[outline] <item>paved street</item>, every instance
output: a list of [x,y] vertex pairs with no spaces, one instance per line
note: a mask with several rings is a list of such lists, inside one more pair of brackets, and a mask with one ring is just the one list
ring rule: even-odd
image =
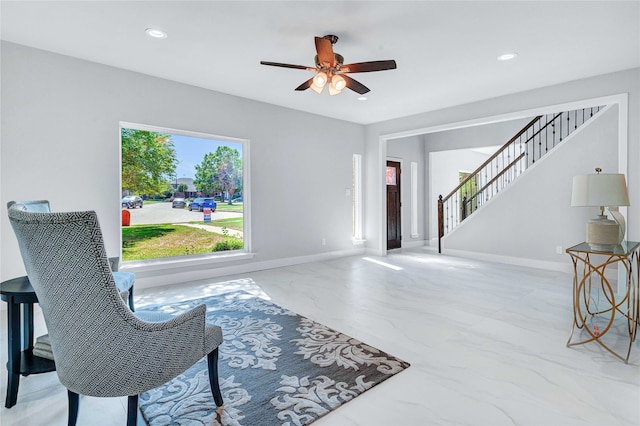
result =
[[[127,209],[131,215],[131,225],[146,224],[154,224],[181,223],[197,221],[203,221],[203,213],[194,211],[190,212],[187,207],[183,209],[177,208],[172,208],[171,202],[163,202],[159,203],[145,204],[143,208],[131,209]],[[211,214],[212,220],[234,217],[241,217],[242,213],[221,212],[217,211]]]

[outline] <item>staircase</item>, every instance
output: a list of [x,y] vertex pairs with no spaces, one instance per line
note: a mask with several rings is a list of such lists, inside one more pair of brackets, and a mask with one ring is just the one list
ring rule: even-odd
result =
[[442,238],[520,176],[525,170],[533,165],[574,131],[599,112],[605,106],[596,106],[587,108],[537,116],[474,171],[461,181],[459,185],[444,197],[440,195],[438,201],[438,251],[442,249],[441,242]]

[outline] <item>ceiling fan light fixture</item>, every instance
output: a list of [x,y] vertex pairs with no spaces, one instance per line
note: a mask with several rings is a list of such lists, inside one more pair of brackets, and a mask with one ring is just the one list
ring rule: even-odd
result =
[[312,83],[309,87],[317,93],[320,94],[322,93],[324,87],[319,86],[314,83]]
[[341,89],[339,90],[335,88],[333,84],[330,84],[328,87],[329,94],[332,96],[340,94],[342,91]]
[[346,86],[346,80],[341,76],[342,75],[336,74],[332,76],[331,81],[331,87],[332,87],[339,92],[343,90]]
[[314,85],[319,86],[317,87],[323,88],[326,84],[328,80],[327,74],[323,72],[319,72],[314,78],[313,81]]

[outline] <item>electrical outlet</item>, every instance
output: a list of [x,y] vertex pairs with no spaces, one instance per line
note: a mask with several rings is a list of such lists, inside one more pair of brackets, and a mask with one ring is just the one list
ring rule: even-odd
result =
[[321,241],[322,246],[325,246],[326,244],[326,238],[322,238]]
[[563,249],[561,245],[557,245],[559,246],[556,246],[556,254],[563,254]]

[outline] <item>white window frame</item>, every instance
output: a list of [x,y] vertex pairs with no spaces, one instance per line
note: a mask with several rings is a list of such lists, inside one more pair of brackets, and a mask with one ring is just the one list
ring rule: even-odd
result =
[[[127,122],[119,122],[119,128],[120,146],[118,163],[120,179],[120,186],[122,181],[122,158],[121,137],[123,128],[178,135],[203,139],[209,139],[217,141],[238,143],[242,144],[243,178],[243,248],[238,250],[150,259],[123,262],[128,271],[145,272],[163,268],[169,265],[187,265],[196,266],[202,264],[236,261],[253,257],[254,255],[251,251],[251,231],[250,208],[251,204],[250,173],[250,140],[184,130]],[[122,232],[120,232],[119,244],[120,258],[122,258]],[[119,192],[122,193],[122,187]]]

